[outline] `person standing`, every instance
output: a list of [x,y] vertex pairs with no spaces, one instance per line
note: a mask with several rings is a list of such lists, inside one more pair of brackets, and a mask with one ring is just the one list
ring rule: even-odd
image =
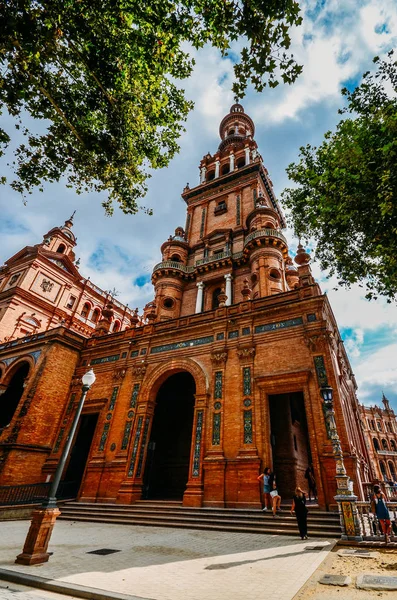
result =
[[295,513],[301,538],[303,540],[308,539],[307,532],[307,518],[308,510],[306,506],[306,497],[304,493],[300,487],[297,487],[294,494],[291,509],[291,515]]
[[384,535],[386,544],[390,541],[391,525],[389,510],[388,510],[386,502],[386,498],[384,494],[381,490],[379,485],[374,485],[374,494],[372,498],[371,505],[371,511],[375,514],[379,522],[381,530]]
[[281,497],[278,492],[276,482],[274,478],[273,480],[273,486],[272,484],[273,489],[271,490],[270,495],[272,503],[272,507],[273,517],[276,517],[278,512],[281,510]]
[[314,470],[312,462],[307,468],[305,472],[305,478],[306,478],[308,482],[309,494],[309,500],[310,502],[312,498],[312,494],[314,499],[317,499],[317,494],[316,483],[314,475]]
[[263,473],[259,475],[257,479],[262,482],[263,488],[263,502],[264,506],[262,510],[267,511],[269,506],[270,510],[272,507],[272,499],[270,493],[273,488],[273,484],[275,477],[270,468],[266,467]]

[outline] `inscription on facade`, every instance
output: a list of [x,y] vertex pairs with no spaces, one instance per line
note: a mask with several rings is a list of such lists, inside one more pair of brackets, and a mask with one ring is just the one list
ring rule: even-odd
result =
[[278,322],[261,325],[255,327],[255,333],[259,333],[277,330],[295,326],[302,325],[303,321],[302,317],[298,317],[296,318]]

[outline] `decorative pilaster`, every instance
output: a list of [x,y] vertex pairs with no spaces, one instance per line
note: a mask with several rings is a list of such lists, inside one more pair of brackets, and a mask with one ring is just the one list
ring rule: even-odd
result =
[[214,178],[218,178],[219,176],[220,163],[219,159],[215,161],[215,174]]
[[225,301],[226,306],[230,306],[232,303],[232,275],[229,273],[224,275],[224,276],[226,283],[226,288],[225,292],[227,297],[226,302]]
[[197,294],[195,312],[197,314],[202,312],[203,302],[203,297],[204,283],[201,281],[196,284],[198,289]]

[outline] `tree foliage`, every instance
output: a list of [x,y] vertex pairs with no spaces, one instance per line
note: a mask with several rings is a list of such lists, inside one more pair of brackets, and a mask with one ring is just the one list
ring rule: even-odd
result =
[[378,294],[387,297],[389,301],[397,298],[397,78],[397,64],[391,51],[386,59],[381,61],[376,57],[377,70],[373,73],[368,72],[363,75],[362,83],[352,92],[343,88],[342,93],[347,99],[347,106],[339,112],[348,116],[338,124],[335,133],[325,133],[325,140],[319,148],[308,146],[300,148],[300,161],[289,166],[287,170],[290,179],[298,185],[295,189],[287,189],[283,194],[285,204],[291,211],[291,222],[297,235],[306,239],[313,238],[317,244],[315,254],[323,268],[338,276],[340,285],[347,286],[357,282],[366,286],[367,298],[376,298]]
[[[67,184],[78,192],[93,190],[106,193],[105,209],[111,214],[113,201],[118,202],[125,213],[135,213],[138,209],[137,201],[145,194],[148,168],[165,167],[178,150],[178,139],[183,129],[183,123],[192,105],[176,82],[191,76],[194,64],[188,48],[199,49],[209,42],[226,56],[232,43],[241,38],[247,41],[235,66],[234,94],[241,99],[250,81],[259,92],[267,85],[275,87],[280,78],[287,83],[293,82],[302,69],[288,52],[290,45],[289,29],[301,22],[298,3],[292,0],[146,0],[0,0],[0,102],[15,118],[25,138],[15,152],[13,189],[25,194],[47,181],[54,182],[66,175]],[[27,125],[23,112],[48,124],[47,132],[39,136]],[[0,129],[0,150],[12,140],[12,133]]]

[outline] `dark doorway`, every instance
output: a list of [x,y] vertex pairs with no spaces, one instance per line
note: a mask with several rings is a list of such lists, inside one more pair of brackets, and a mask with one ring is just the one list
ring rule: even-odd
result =
[[170,376],[162,385],[157,396],[156,405],[147,456],[144,479],[143,497],[151,499],[168,499],[181,500],[185,491],[189,472],[191,442],[193,422],[195,385],[194,378],[187,371]]
[[277,484],[279,492],[283,499],[288,499],[292,498],[296,486],[302,487],[303,490],[307,490],[307,481],[304,476],[307,468],[311,461],[311,457],[308,437],[307,424],[303,392],[294,392],[296,393],[273,395],[269,396],[270,417],[271,425],[271,441],[273,460],[273,469],[277,477]]
[[82,480],[93,438],[98,419],[98,413],[93,414],[88,414],[81,417],[78,431],[71,452],[69,462],[63,480],[69,496],[73,497],[77,496]]
[[24,389],[24,383],[29,371],[29,363],[22,363],[15,372],[11,379],[9,384],[4,394],[0,398],[0,428],[4,427],[10,423],[13,417],[23,393]]

